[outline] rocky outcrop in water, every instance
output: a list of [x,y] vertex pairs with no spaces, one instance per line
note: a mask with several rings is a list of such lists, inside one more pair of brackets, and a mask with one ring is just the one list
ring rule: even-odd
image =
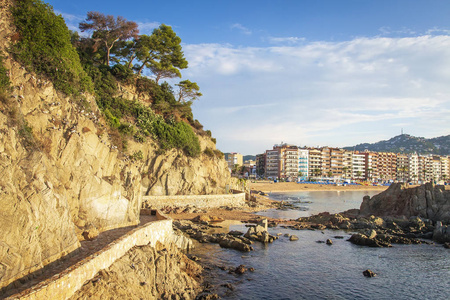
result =
[[387,190],[371,198],[367,197],[364,198],[360,208],[360,214],[363,216],[373,215],[383,217],[390,216],[400,218],[409,218],[413,216],[417,216],[435,221],[439,221],[450,222],[450,190],[445,190],[444,186],[436,186],[431,183],[412,188],[407,185],[397,183],[393,183]]
[[375,247],[389,247],[393,244],[412,244],[429,243],[423,239],[432,239],[435,228],[431,220],[418,217],[412,217],[408,219],[399,219],[391,217],[385,217],[383,218],[374,216],[364,217],[358,215],[354,209],[349,211],[338,214],[321,213],[310,217],[300,218],[297,220],[298,224],[287,226],[288,228],[298,230],[308,229],[312,230],[317,229],[346,229],[360,231],[352,236],[349,241],[357,245]]
[[215,243],[219,244],[222,248],[229,248],[244,252],[254,251],[252,246],[251,248],[252,241],[249,239],[242,236],[236,232],[231,232],[227,234],[223,233],[217,233],[211,234],[207,232],[211,230],[210,229],[219,227],[221,226],[212,226],[207,223],[203,222],[197,224],[190,221],[182,220],[174,221],[173,224],[176,229],[180,230],[201,243]]
[[450,243],[450,226],[446,226],[441,223],[443,222],[437,222],[436,225],[436,227],[433,233],[433,240],[434,240],[441,243]]

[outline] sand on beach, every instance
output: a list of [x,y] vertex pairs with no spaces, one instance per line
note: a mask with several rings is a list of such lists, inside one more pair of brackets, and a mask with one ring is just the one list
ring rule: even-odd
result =
[[[248,181],[248,188],[254,191],[261,191],[266,193],[275,192],[309,191],[355,191],[376,190],[382,192],[388,188],[385,186],[339,186],[312,184],[298,184],[294,182],[281,182],[275,183],[272,181]],[[255,212],[264,210],[273,207],[272,202],[268,197],[254,194],[256,198],[257,207],[248,207],[248,206],[231,210],[221,209],[218,208],[214,209],[209,209],[204,213],[189,213],[167,214],[174,219],[191,219],[199,215],[206,215],[218,217],[227,220],[238,220],[242,221],[256,218]],[[286,220],[277,220],[281,222]],[[272,220],[276,219],[268,218]]]
[[267,193],[274,192],[278,192],[307,191],[353,191],[376,190],[382,192],[388,188],[387,186],[353,185],[342,186],[319,184],[300,184],[293,182],[278,182],[276,183],[272,181],[249,181],[248,186],[251,190],[260,191]]

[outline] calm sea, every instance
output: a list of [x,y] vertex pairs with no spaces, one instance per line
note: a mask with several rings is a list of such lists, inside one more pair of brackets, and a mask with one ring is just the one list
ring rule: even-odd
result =
[[[223,299],[450,299],[450,250],[444,248],[440,245],[395,245],[391,248],[368,248],[354,245],[345,240],[350,236],[351,232],[326,230],[322,231],[312,231],[308,230],[298,231],[278,227],[268,229],[271,234],[283,233],[280,239],[269,245],[254,244],[255,251],[246,253],[221,248],[216,244],[203,244],[193,251],[208,266],[207,279],[219,287],[217,291]],[[291,201],[303,210],[279,211],[267,211],[263,214],[279,218],[296,218],[313,214],[323,211],[336,212],[359,207],[364,195],[375,193],[359,192],[312,192],[271,194],[272,199]],[[240,276],[220,270],[217,266],[236,267],[241,264],[254,268],[256,272],[249,272]],[[222,231],[235,230],[247,231],[245,226],[236,222],[222,223]],[[372,278],[365,278],[362,273],[365,269],[370,269],[378,275]],[[297,235],[300,240],[292,242],[283,236],[287,233]],[[328,238],[334,242],[331,246],[316,241],[326,241]],[[233,290],[219,285],[228,283],[232,284]],[[344,239],[334,238],[342,235]]]

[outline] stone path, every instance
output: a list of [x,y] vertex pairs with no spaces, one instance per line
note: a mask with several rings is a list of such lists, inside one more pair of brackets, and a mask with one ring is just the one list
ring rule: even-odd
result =
[[100,233],[96,239],[92,241],[81,241],[81,246],[76,252],[76,253],[60,259],[50,264],[38,271],[40,273],[34,275],[34,278],[27,280],[20,279],[13,283],[15,287],[4,292],[4,294],[0,293],[0,298],[4,298],[23,291],[65,270],[71,266],[91,255],[101,250],[108,245],[130,231],[136,228],[157,220],[156,216],[146,215],[140,215],[140,225],[124,227],[110,230]]

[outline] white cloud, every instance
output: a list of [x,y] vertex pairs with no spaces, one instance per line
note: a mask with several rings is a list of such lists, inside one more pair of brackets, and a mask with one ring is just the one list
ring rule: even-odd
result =
[[157,22],[137,22],[139,30],[139,34],[142,34],[151,35],[154,29],[159,27],[161,24]]
[[242,33],[246,35],[251,35],[252,33],[253,32],[249,29],[245,27],[242,24],[236,23],[230,26],[231,29],[237,29]]
[[79,31],[79,23],[85,20],[86,16],[80,16],[66,13],[56,10],[55,9],[55,14],[60,15],[64,18],[66,24],[69,29],[70,30],[75,31]]
[[283,44],[294,45],[302,43],[306,41],[306,39],[305,38],[297,37],[269,37],[268,40],[270,43],[275,44]]
[[387,139],[400,132],[400,124],[413,124],[407,130],[410,134],[431,137],[449,133],[450,119],[448,115],[450,102],[450,36],[425,36],[404,38],[360,38],[343,42],[317,42],[298,45],[258,48],[238,48],[227,45],[213,44],[185,45],[184,50],[190,66],[183,75],[199,84],[204,95],[194,106],[194,114],[217,138],[219,148],[224,151],[240,151],[246,153],[256,153],[272,147],[271,143],[282,141],[299,144],[341,146],[373,141],[373,137]]

